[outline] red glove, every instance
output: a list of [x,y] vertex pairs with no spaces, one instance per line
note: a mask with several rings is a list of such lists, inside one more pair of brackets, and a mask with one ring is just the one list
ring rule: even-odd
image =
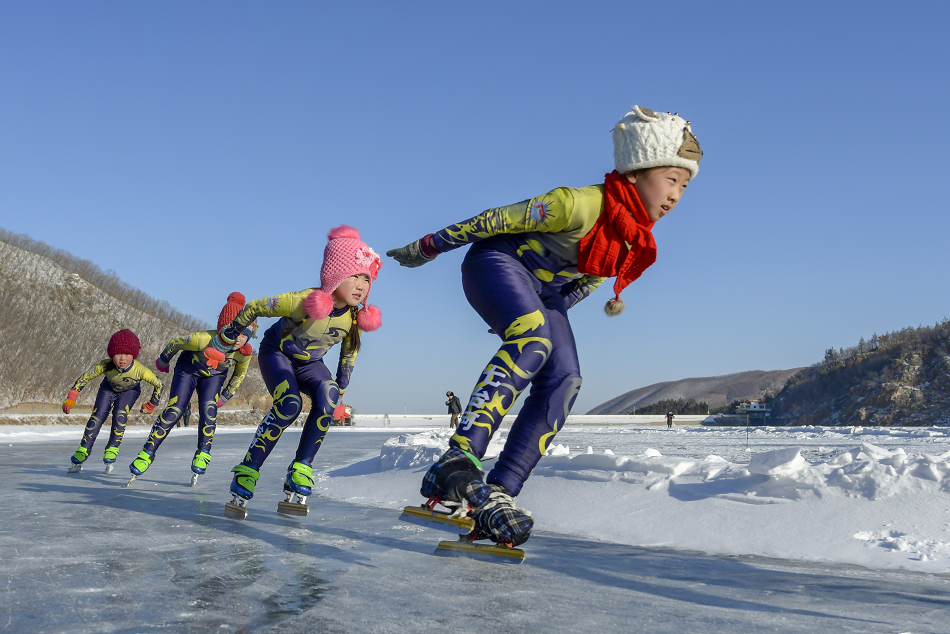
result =
[[161,358],[155,360],[155,364],[156,368],[159,372],[166,373],[169,371],[170,367],[162,363]]
[[217,409],[223,407],[226,402],[228,402],[219,397],[216,402]]
[[217,369],[218,365],[226,360],[225,354],[211,347],[207,347],[203,352],[208,366],[213,369]]
[[332,415],[333,419],[341,422],[345,419],[346,415],[346,411],[345,410],[346,406],[341,403],[341,404],[337,406],[334,410]]
[[154,410],[156,406],[151,401],[144,403],[141,407],[141,412],[147,414],[151,414]]
[[77,399],[79,394],[77,390],[70,390],[67,397],[62,406],[62,410],[65,414],[69,414],[72,407],[75,407]]

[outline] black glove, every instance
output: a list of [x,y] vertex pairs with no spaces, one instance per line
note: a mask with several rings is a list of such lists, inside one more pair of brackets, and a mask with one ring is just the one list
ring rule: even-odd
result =
[[435,256],[429,257],[423,251],[421,245],[421,238],[401,248],[393,249],[386,252],[386,255],[395,259],[401,266],[413,268],[420,266],[436,258]]

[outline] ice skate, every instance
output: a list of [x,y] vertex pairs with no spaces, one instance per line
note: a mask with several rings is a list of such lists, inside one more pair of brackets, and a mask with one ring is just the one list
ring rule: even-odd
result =
[[436,554],[442,556],[451,556],[471,558],[487,561],[518,564],[524,562],[525,554],[523,549],[494,544],[478,544],[464,536],[457,541],[441,541],[436,550]]
[[196,486],[198,480],[198,476],[205,473],[212,458],[210,453],[199,450],[196,450],[191,466],[192,473],[191,484],[192,487]]
[[142,475],[150,466],[154,458],[154,452],[142,449],[137,455],[129,467],[131,473],[136,476]]
[[105,464],[105,473],[110,473],[113,471],[119,450],[119,446],[106,446],[103,457],[103,461]]
[[278,504],[278,513],[306,517],[309,512],[309,507],[306,503],[307,497],[311,495],[314,482],[311,465],[303,461],[295,461],[289,466],[283,489],[286,496],[284,501]]
[[[476,506],[471,513],[475,524],[475,529],[455,542],[443,541],[437,546],[436,555],[462,556],[520,564],[524,559],[524,551],[516,547],[528,540],[534,523],[529,511],[515,506],[514,499],[500,485],[484,485],[489,491],[488,500]],[[496,544],[479,544],[474,542],[488,538]]]
[[[471,533],[475,527],[474,519],[467,516],[471,509],[469,500],[478,486],[485,487],[479,466],[475,458],[458,448],[450,447],[437,463],[426,473],[420,493],[429,499],[424,505],[405,507],[400,519],[407,522],[465,535]],[[435,510],[438,504],[448,510]],[[470,485],[474,489],[468,492]]]
[[72,466],[68,467],[68,473],[76,473],[81,472],[83,464],[88,457],[89,453],[88,449],[80,446],[75,453],[71,457]]
[[231,502],[226,503],[224,512],[226,516],[242,520],[247,518],[247,502],[253,497],[255,485],[259,477],[259,471],[248,465],[241,463],[233,468],[231,472],[235,474],[230,487],[232,498]]
[[103,463],[110,464],[115,462],[117,458],[119,451],[119,447],[111,445],[106,447],[103,456]]

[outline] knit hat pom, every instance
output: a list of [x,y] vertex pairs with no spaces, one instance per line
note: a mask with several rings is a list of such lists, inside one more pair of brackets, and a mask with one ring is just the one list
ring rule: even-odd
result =
[[368,332],[378,329],[381,325],[381,312],[376,306],[368,304],[357,313],[357,324],[361,331]]
[[233,292],[228,295],[227,302],[220,312],[217,322],[217,329],[219,331],[231,323],[238,314],[244,307],[246,303],[246,299],[244,295],[239,292]]
[[353,239],[360,240],[360,235],[358,230],[348,225],[342,225],[330,230],[328,235],[328,239],[331,240],[342,238],[347,239]]
[[307,297],[304,301],[304,307],[309,317],[314,320],[320,320],[329,316],[333,309],[333,298],[331,294],[319,289],[314,289]]
[[611,317],[618,316],[623,312],[625,305],[621,298],[617,297],[609,300],[606,304],[604,309],[606,314]]

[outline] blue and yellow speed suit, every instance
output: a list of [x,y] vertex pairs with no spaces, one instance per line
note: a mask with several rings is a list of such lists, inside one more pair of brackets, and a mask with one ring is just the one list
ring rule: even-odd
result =
[[[182,352],[174,372],[167,405],[158,417],[144,446],[145,450],[156,452],[164,439],[181,417],[193,393],[197,390],[199,403],[199,419],[198,450],[210,453],[216,422],[218,400],[229,400],[240,386],[247,373],[251,357],[236,350],[227,353],[224,361],[215,369],[209,368],[201,352],[218,332],[208,331],[175,338],[167,344],[159,358],[163,365],[168,365],[178,352]],[[226,388],[221,389],[231,367],[235,369]]]
[[91,451],[97,436],[111,408],[112,412],[112,427],[108,446],[120,447],[123,438],[128,416],[141,393],[140,382],[144,380],[154,387],[150,403],[157,405],[162,394],[163,384],[150,370],[136,360],[124,370],[118,368],[110,358],[101,361],[77,379],[71,389],[79,392],[91,381],[100,375],[104,375],[93,407],[92,414],[86,425],[80,446]]
[[603,184],[578,189],[562,188],[514,205],[490,209],[466,221],[448,227],[432,235],[430,244],[442,253],[472,243],[462,265],[463,288],[470,303],[504,342],[481,374],[450,444],[482,458],[491,438],[522,391],[530,384],[532,389],[510,431],[505,447],[485,481],[503,486],[511,495],[516,495],[554,437],[563,425],[582,384],[575,342],[566,311],[587,296],[606,279],[578,273],[578,242],[591,231],[604,208]]
[[258,358],[263,379],[273,398],[273,406],[260,424],[243,463],[259,470],[284,430],[293,423],[302,411],[301,391],[309,396],[312,403],[294,460],[311,464],[331,424],[333,411],[350,380],[357,354],[344,343],[340,356],[335,381],[322,359],[330,348],[345,339],[352,328],[356,328],[355,313],[348,307],[333,310],[328,317],[320,320],[310,319],[304,307],[304,302],[314,288],[249,301],[223,333],[232,339],[258,317],[283,317],[267,330],[260,346]]

